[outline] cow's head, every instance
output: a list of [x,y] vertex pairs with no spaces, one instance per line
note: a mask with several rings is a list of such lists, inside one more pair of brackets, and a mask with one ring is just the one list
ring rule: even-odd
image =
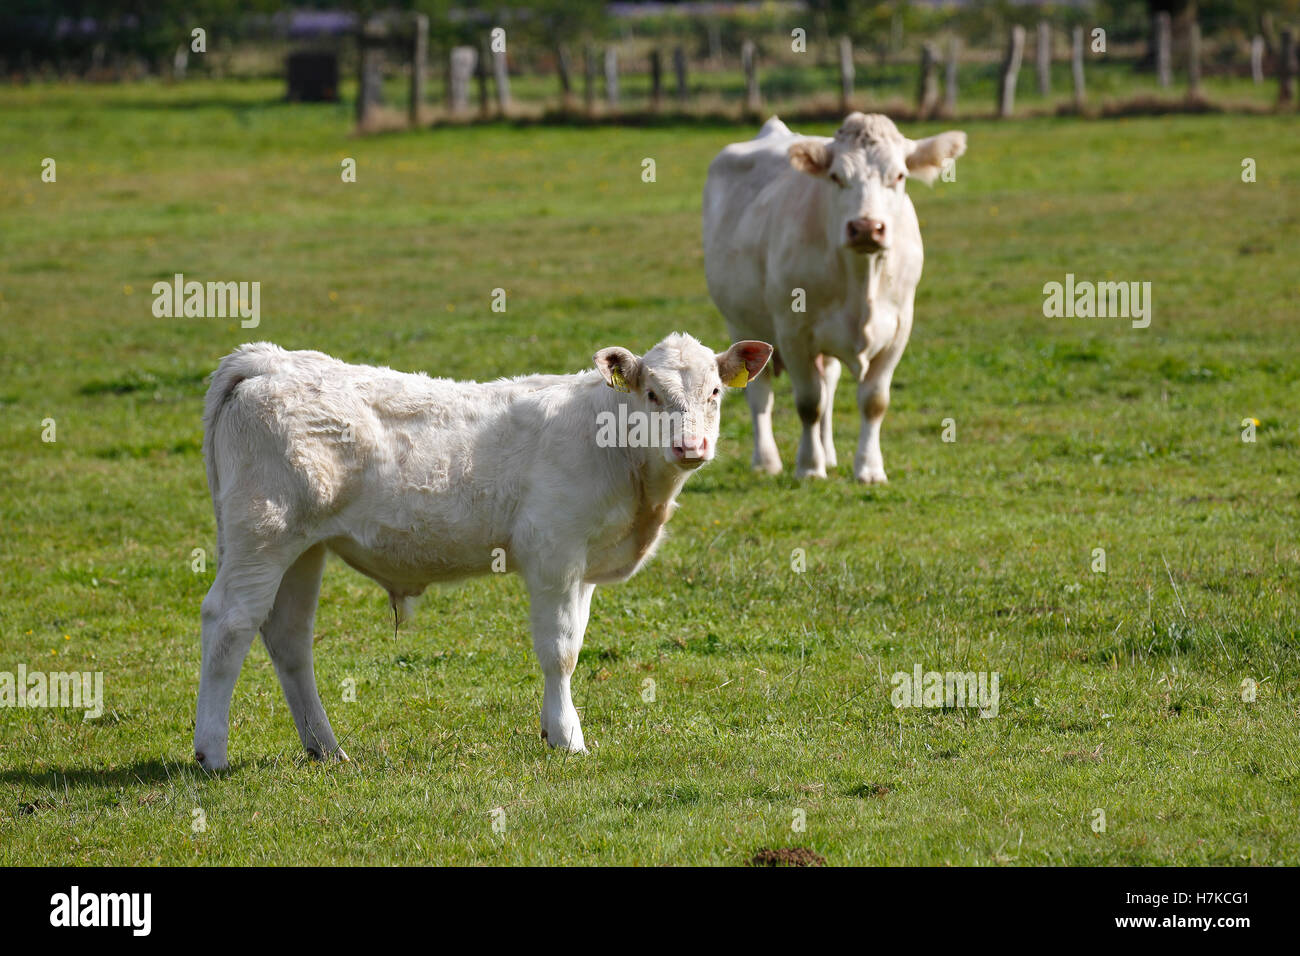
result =
[[688,334],[673,333],[640,357],[621,347],[604,348],[594,355],[594,364],[610,387],[629,393],[630,411],[654,416],[668,428],[659,428],[663,458],[671,465],[691,470],[714,457],[719,431],[721,400],[726,387],[741,388],[764,369],[774,348],[767,343],[749,340],[737,342],[724,352],[716,354]]
[[889,248],[894,236],[894,225],[905,201],[905,181],[909,175],[932,184],[946,162],[965,153],[966,133],[952,130],[916,142],[903,137],[891,120],[882,114],[850,113],[830,144],[808,139],[797,142],[789,148],[790,163],[798,170],[824,179],[832,190],[831,242],[855,252],[869,255]]

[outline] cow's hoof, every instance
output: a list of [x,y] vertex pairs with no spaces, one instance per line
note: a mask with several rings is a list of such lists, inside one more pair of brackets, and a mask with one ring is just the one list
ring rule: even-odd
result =
[[351,762],[350,758],[342,748],[336,745],[334,749],[325,751],[312,747],[306,748],[306,752],[309,758],[314,761],[325,762]]
[[800,468],[796,470],[796,478],[801,479],[825,479],[827,475],[824,467],[819,469],[809,468]]
[[580,725],[575,721],[571,727],[550,731],[543,727],[540,735],[550,747],[576,754],[586,754],[585,740]]
[[859,484],[871,485],[886,484],[888,480],[886,474],[883,470],[868,470],[857,474],[856,479]]
[[757,461],[752,462],[752,470],[756,473],[770,475],[774,476],[779,474],[783,471],[783,467],[780,461],[771,462]]

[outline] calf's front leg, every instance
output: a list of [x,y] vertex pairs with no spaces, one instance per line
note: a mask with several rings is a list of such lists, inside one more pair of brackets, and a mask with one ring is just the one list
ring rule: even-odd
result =
[[541,735],[549,745],[577,753],[586,753],[585,742],[578,715],[571,698],[571,679],[577,663],[590,613],[590,604],[596,585],[579,582],[561,585],[530,581],[531,622],[534,646],[545,680],[541,718]]

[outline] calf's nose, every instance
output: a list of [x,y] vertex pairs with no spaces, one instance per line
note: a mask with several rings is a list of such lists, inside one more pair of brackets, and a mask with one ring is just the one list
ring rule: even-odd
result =
[[885,239],[886,227],[883,221],[870,218],[861,218],[850,221],[847,225],[848,242],[853,245],[876,246],[882,245]]

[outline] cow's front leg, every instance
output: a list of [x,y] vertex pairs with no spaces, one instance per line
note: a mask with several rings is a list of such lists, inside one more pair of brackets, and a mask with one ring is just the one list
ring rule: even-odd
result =
[[560,585],[547,582],[530,583],[531,617],[534,647],[543,671],[545,683],[541,716],[541,735],[549,745],[577,753],[587,752],[578,715],[571,698],[571,679],[577,663],[590,613],[590,605],[595,585],[580,582]]
[[826,469],[834,469],[838,462],[833,439],[833,425],[834,395],[841,373],[841,364],[836,358],[823,354],[822,359],[823,408],[821,418],[821,442]]
[[881,425],[890,402],[890,388],[893,372],[901,355],[901,349],[896,352],[883,354],[871,360],[858,384],[857,399],[862,421],[854,468],[855,477],[858,482],[866,484],[879,484],[887,482],[880,442]]
[[788,346],[783,342],[780,348],[792,381],[797,411],[802,427],[796,463],[796,478],[817,477],[826,478],[826,465],[822,442],[821,422],[825,396],[822,370],[818,366],[816,355]]

